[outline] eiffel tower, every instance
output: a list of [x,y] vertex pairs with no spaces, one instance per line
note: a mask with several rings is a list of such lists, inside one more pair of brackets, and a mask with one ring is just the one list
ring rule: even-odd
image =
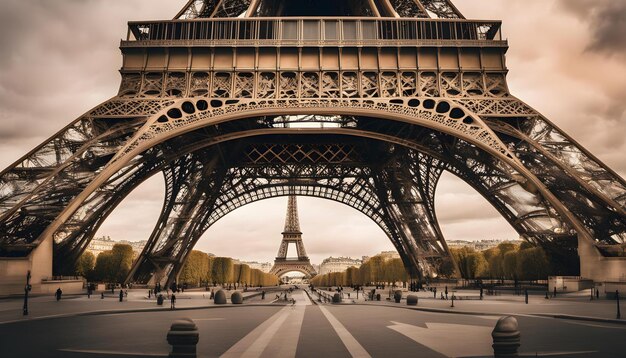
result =
[[40,283],[42,277],[72,273],[74,265],[102,223],[124,198],[152,174],[164,175],[166,186],[162,211],[126,281],[137,282],[172,282],[200,236],[222,217],[244,205],[267,198],[295,194],[335,200],[359,210],[378,224],[394,245],[412,277],[419,278],[455,268],[435,213],[434,192],[444,170],[462,179],[488,200],[525,240],[540,245],[565,264],[575,274],[598,281],[619,280],[626,270],[626,262],[619,252],[626,241],[626,182],[557,126],[509,91],[505,58],[509,43],[502,38],[501,21],[467,20],[449,0],[190,0],[173,20],[129,22],[127,36],[120,44],[123,61],[119,93],[74,121],[0,173],[0,259],[7,269],[0,274],[0,283],[22,278],[28,268],[33,272],[32,285]]
[[[273,266],[269,272],[280,277],[289,272],[295,271],[303,273],[308,278],[315,276],[316,272],[310,262],[305,250],[302,238],[302,234],[299,222],[296,196],[290,193],[289,197],[284,229],[282,233],[283,238],[280,245],[278,253]],[[294,244],[296,248],[297,258],[287,258],[289,244]]]

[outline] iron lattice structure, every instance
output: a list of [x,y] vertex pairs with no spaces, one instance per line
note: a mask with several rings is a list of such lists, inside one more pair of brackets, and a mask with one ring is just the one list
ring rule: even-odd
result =
[[[282,233],[282,239],[276,259],[270,273],[280,277],[289,272],[297,271],[304,274],[308,278],[315,276],[316,272],[310,262],[305,250],[300,227],[298,213],[296,196],[290,193],[288,203],[287,212],[284,229]],[[295,244],[297,257],[293,258],[287,257],[289,244]]]
[[[581,250],[602,257],[615,255],[626,239],[626,182],[542,115],[510,93],[506,81],[505,53],[509,44],[500,37],[501,22],[468,20],[447,0],[344,0],[324,1],[240,0],[190,0],[173,21],[129,22],[128,38],[121,42],[123,61],[119,93],[68,125],[0,174],[0,250],[3,256],[27,256],[46,239],[54,241],[54,271],[58,274],[70,271],[102,222],[132,190],[153,174],[162,174],[167,184],[162,212],[145,248],[133,266],[128,281],[174,280],[194,244],[213,223],[238,207],[261,199],[292,194],[327,198],[351,206],[374,220],[391,239],[413,277],[434,273],[451,260],[434,209],[434,193],[442,171],[450,171],[481,193],[524,238],[569,256]],[[595,275],[591,266],[584,272]]]

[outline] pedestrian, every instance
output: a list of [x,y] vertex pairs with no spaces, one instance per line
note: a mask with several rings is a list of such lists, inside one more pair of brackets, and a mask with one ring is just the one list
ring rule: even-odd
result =
[[111,293],[114,294],[114,285],[111,285]]
[[170,298],[171,304],[171,309],[174,310],[175,308],[176,297],[174,293],[171,296],[171,300]]
[[101,299],[104,299],[104,292],[101,292]]
[[525,303],[528,304],[528,297],[529,299],[528,293],[528,289],[525,289]]
[[261,297],[263,301],[265,298],[265,291],[262,291]]
[[437,288],[435,287],[433,288],[434,298],[436,299]]
[[214,299],[214,289],[211,289],[210,298],[210,299]]
[[127,297],[128,296],[128,292],[127,288],[124,292],[124,297]]
[[59,301],[60,301],[60,300],[62,296],[62,291],[60,287],[56,290],[55,294],[56,300]]
[[149,289],[148,294],[149,294],[148,298],[151,299],[152,293],[152,289]]
[[123,302],[124,294],[123,290],[121,289],[120,288],[119,297],[119,302]]
[[553,290],[553,297],[556,298],[557,292],[557,290],[556,285]]
[[480,300],[484,299],[483,298],[483,289],[481,286],[480,291]]
[[445,299],[448,300],[448,287],[446,284],[445,289]]

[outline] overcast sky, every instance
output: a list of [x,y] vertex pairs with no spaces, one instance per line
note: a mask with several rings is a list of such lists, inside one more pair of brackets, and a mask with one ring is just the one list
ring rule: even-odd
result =
[[[118,47],[119,41],[126,33],[126,21],[133,20],[171,19],[187,0],[135,0],[129,1],[93,0],[2,0],[0,7],[0,166],[4,168],[83,113],[114,95],[118,90],[121,59]],[[626,18],[626,0],[458,0],[454,3],[469,18],[504,20],[503,29],[511,47],[507,55],[509,85],[513,93],[541,112],[624,177],[626,173]],[[346,206],[321,199],[299,198],[301,225],[308,254],[316,264],[329,255],[358,257],[393,248],[381,230],[365,216]],[[286,198],[276,198],[249,205],[233,212],[213,226],[202,238],[196,248],[217,254],[249,260],[272,261],[277,252],[286,209]],[[457,179],[446,174],[437,192],[437,214],[447,239],[469,239],[516,238],[516,234],[486,201]],[[98,234],[135,241],[148,238],[163,203],[163,180],[156,175],[129,196],[103,225]]]

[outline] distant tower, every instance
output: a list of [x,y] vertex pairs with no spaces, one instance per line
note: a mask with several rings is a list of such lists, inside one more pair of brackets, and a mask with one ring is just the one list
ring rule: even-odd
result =
[[[270,271],[270,273],[280,276],[291,271],[297,271],[302,273],[309,277],[316,275],[316,271],[311,264],[304,247],[302,239],[302,233],[300,229],[297,207],[296,195],[291,194],[289,197],[284,229],[282,233],[283,237],[281,243],[274,265]],[[295,244],[297,254],[297,258],[288,258],[287,255],[289,244]]]

